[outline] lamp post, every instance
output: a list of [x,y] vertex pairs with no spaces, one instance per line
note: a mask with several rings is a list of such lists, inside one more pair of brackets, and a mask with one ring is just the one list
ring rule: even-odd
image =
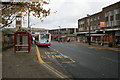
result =
[[58,37],[59,35],[58,40],[60,43],[61,35],[61,27],[59,26],[58,25],[59,29],[59,30],[58,34],[59,32]]
[[91,26],[90,21],[90,16],[91,15],[87,14],[88,20],[88,30],[89,28],[88,35],[89,33],[88,37],[88,41],[89,45],[91,45],[91,41],[90,32],[90,24]]
[[31,33],[30,21],[30,11],[28,6],[28,29]]

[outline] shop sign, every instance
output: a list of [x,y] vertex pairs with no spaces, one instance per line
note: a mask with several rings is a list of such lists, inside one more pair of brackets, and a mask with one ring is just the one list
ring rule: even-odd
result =
[[105,22],[100,22],[100,27],[102,27],[100,28],[105,27]]

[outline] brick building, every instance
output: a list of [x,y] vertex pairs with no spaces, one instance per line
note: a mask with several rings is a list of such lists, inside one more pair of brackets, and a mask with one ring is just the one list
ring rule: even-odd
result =
[[52,40],[57,40],[55,41],[61,40],[63,42],[68,41],[66,40],[71,39],[71,41],[76,41],[76,36],[75,31],[76,33],[76,28],[60,28],[62,29],[57,29],[49,30],[49,34],[50,32],[52,36]]
[[109,36],[108,42],[112,44],[113,45],[115,45],[117,40],[118,42],[120,39],[120,1],[116,3],[103,8],[102,13],[103,11],[103,17],[104,15],[103,19],[105,23],[105,27],[100,28],[105,31],[105,34]]
[[[89,17],[85,17],[78,20],[78,29],[77,36],[78,42],[88,42],[89,27],[88,23],[90,23],[90,34],[91,42],[93,43],[97,43],[101,41],[103,41],[104,44],[108,44],[115,45],[117,39],[118,42],[120,39],[120,5],[119,7],[120,3],[120,2],[117,2],[117,3],[110,5],[106,7],[102,8],[102,11],[91,15]],[[101,23],[104,23],[104,26],[101,26]]]

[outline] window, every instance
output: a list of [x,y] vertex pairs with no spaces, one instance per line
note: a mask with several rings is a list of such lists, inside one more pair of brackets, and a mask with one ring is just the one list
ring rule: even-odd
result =
[[108,17],[105,17],[105,21],[108,22]]
[[118,14],[116,14],[116,20],[120,20],[120,13]]
[[96,17],[94,17],[94,21],[96,21]]
[[120,26],[120,21],[116,21],[116,25],[119,26]]
[[98,21],[100,19],[99,15],[98,17]]
[[108,17],[109,16],[109,12],[106,12],[105,15],[105,17]]
[[92,17],[91,19],[91,23],[93,21]]
[[83,26],[84,28],[84,23]]
[[113,21],[114,20],[114,16],[112,16],[114,15],[110,16],[110,21]]
[[114,15],[114,11],[109,11],[109,15],[111,16]]
[[89,19],[87,19],[87,23],[89,23]]

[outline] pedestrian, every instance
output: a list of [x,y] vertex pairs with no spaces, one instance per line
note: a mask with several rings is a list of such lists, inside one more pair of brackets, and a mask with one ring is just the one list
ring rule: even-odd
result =
[[35,37],[32,37],[32,42],[34,45],[35,39]]
[[101,45],[101,41],[102,43],[101,39],[99,42],[98,40],[98,45]]
[[101,44],[101,46],[104,46],[104,41],[102,39]]
[[116,41],[116,47],[118,44],[119,40],[117,38]]
[[69,42],[70,42],[70,38],[66,41]]

